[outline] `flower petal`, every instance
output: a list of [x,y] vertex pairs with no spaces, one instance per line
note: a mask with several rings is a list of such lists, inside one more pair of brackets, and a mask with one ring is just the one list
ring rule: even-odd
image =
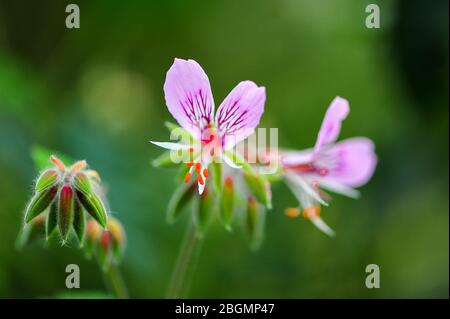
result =
[[149,141],[153,144],[162,148],[172,150],[187,150],[193,146],[190,145],[183,144],[177,143],[167,142],[163,142]]
[[164,89],[166,103],[170,112],[181,126],[196,138],[200,140],[202,131],[212,122],[214,113],[214,102],[208,78],[201,66],[194,60],[185,60],[176,58],[173,64],[167,73]]
[[328,179],[331,183],[339,183],[351,187],[358,187],[368,182],[373,175],[377,162],[377,157],[374,151],[374,144],[370,139],[361,137],[359,138],[351,138],[338,143],[326,152],[336,158],[336,167],[332,170],[329,173],[324,179]]
[[334,230],[329,227],[323,220],[323,219],[319,217],[314,217],[316,218],[312,218],[311,221],[317,228],[327,235],[331,237],[335,236],[335,234]]
[[222,139],[222,144],[225,150],[232,147],[252,134],[259,123],[260,118],[264,111],[264,105],[266,96],[264,87],[258,87],[253,81],[243,81],[238,84],[228,95],[221,104],[217,111],[216,118],[216,125],[219,130],[219,133]]
[[299,151],[293,151],[285,152],[281,153],[281,162],[283,166],[289,166],[287,167],[298,165],[307,164],[312,163],[312,162],[314,158],[314,153],[312,149],[307,149],[309,150]]
[[340,132],[341,127],[341,123],[347,116],[349,112],[349,104],[347,100],[340,97],[336,97],[332,102],[329,107],[326,113],[320,129],[316,143],[314,149],[315,152],[318,152],[324,145],[335,142]]

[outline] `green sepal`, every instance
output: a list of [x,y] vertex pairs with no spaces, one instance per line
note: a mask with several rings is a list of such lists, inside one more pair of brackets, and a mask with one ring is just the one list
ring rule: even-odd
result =
[[251,249],[256,250],[259,248],[262,242],[264,233],[265,218],[266,212],[263,206],[258,204],[256,200],[251,196],[247,201],[246,217],[245,221]]
[[81,204],[78,200],[79,199],[75,199],[74,206],[74,213],[73,226],[75,233],[76,234],[80,244],[80,247],[82,247],[84,243],[86,227],[86,219],[84,210]]
[[262,176],[255,174],[244,174],[244,179],[248,187],[252,194],[258,201],[269,209],[271,209],[272,205],[271,200],[270,185]]
[[49,169],[45,171],[39,176],[39,177],[36,183],[35,190],[37,192],[41,192],[50,187],[55,185],[58,181],[59,179],[59,175],[56,169]]
[[58,202],[54,201],[50,207],[48,211],[48,212],[46,220],[46,230],[45,228],[46,235],[46,239],[48,242],[53,232],[58,224]]
[[167,121],[164,123],[165,125],[171,133],[174,131],[176,131],[177,135],[180,137],[182,142],[192,144],[193,142],[193,138],[191,134],[184,129],[177,125],[173,123]]
[[152,165],[157,168],[168,168],[173,167],[177,165],[178,164],[173,161],[172,160],[171,155],[171,151],[167,151],[163,153],[162,154],[152,161]]
[[193,204],[193,219],[195,226],[196,224],[197,235],[202,236],[205,232],[209,226],[216,209],[215,204],[215,198],[214,193],[205,188],[203,194],[196,198]]
[[75,174],[74,179],[74,185],[77,190],[82,192],[87,195],[90,195],[92,191],[92,188],[91,183],[88,176],[84,173],[83,172],[79,172]]
[[235,195],[233,181],[229,176],[225,181],[222,193],[221,200],[221,218],[224,225],[227,230],[231,230],[231,226],[235,208]]
[[78,190],[77,189],[76,194],[78,199],[86,211],[105,229],[107,225],[107,216],[106,209],[104,205],[97,195],[93,192],[88,195]]
[[222,192],[222,163],[219,163],[214,161],[210,166],[211,168],[213,184],[214,188],[216,193],[219,194]]
[[173,223],[179,217],[193,197],[195,193],[195,183],[183,183],[177,188],[170,199],[167,210],[166,217],[168,223]]
[[33,219],[41,213],[51,204],[55,197],[59,188],[55,184],[55,186],[48,188],[41,192],[35,194],[27,207],[25,215],[25,223],[29,223]]

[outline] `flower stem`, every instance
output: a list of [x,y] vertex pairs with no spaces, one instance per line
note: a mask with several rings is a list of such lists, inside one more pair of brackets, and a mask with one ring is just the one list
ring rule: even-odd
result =
[[128,293],[128,291],[124,280],[123,279],[121,272],[118,266],[113,264],[110,267],[106,272],[104,272],[105,281],[106,281],[109,288],[114,297],[118,299],[127,299],[129,298]]
[[182,298],[187,295],[194,270],[200,251],[202,239],[197,233],[194,223],[191,220],[188,225],[184,239],[172,274],[169,286],[167,291],[166,298],[172,299],[177,298]]

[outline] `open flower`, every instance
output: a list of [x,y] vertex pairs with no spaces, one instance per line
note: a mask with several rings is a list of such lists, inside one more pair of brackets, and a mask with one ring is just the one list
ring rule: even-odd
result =
[[259,87],[252,81],[242,81],[231,91],[218,108],[217,112],[214,116],[215,107],[208,77],[198,63],[193,60],[176,59],[167,73],[164,89],[166,103],[170,112],[189,137],[179,143],[163,142],[151,142],[156,145],[171,150],[180,151],[188,155],[190,159],[186,164],[189,168],[184,181],[188,183],[193,174],[197,174],[198,191],[201,195],[205,188],[205,184],[208,177],[208,165],[215,161],[224,162],[234,168],[238,167],[226,151],[252,134],[259,123],[260,118],[264,110],[265,96],[265,87]]
[[[359,197],[359,192],[354,189],[369,181],[375,169],[377,162],[377,158],[374,152],[374,144],[370,139],[362,137],[350,138],[335,144],[341,129],[341,123],[347,116],[349,112],[349,106],[348,101],[340,97],[336,97],[332,102],[327,111],[317,138],[314,148],[303,151],[282,152],[280,156],[285,181],[298,199],[303,210],[304,216],[309,219],[321,230],[331,236],[334,232],[320,217],[320,204],[327,206],[326,195],[320,188],[355,198]],[[288,216],[295,217],[299,215],[301,211],[296,208],[288,208],[286,212]]]

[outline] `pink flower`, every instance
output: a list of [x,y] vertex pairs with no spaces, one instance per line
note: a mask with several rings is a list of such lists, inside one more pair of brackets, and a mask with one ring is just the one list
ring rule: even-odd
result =
[[[304,216],[311,220],[319,229],[331,236],[334,232],[320,217],[320,204],[327,205],[325,200],[326,194],[319,189],[321,188],[351,197],[356,198],[360,195],[355,188],[363,185],[369,181],[373,174],[377,163],[377,158],[374,151],[374,144],[370,139],[362,137],[350,138],[336,143],[341,127],[341,123],[347,116],[349,112],[349,106],[348,101],[340,97],[336,97],[332,102],[326,113],[314,148],[308,150],[282,153],[280,157],[285,180],[298,199],[303,209]],[[299,214],[297,209],[287,209],[287,215],[294,216]]]
[[265,95],[265,87],[259,87],[252,81],[242,81],[231,91],[218,108],[217,112],[214,116],[215,106],[208,77],[198,63],[193,60],[176,59],[167,73],[164,89],[166,103],[170,112],[184,130],[189,134],[193,141],[186,141],[178,143],[162,142],[151,142],[154,144],[167,149],[192,153],[192,160],[186,163],[190,168],[186,176],[186,183],[190,180],[192,174],[197,173],[199,194],[202,194],[208,177],[208,165],[214,160],[222,160],[232,167],[237,167],[228,155],[226,151],[252,134],[259,123],[260,118],[264,111]]

